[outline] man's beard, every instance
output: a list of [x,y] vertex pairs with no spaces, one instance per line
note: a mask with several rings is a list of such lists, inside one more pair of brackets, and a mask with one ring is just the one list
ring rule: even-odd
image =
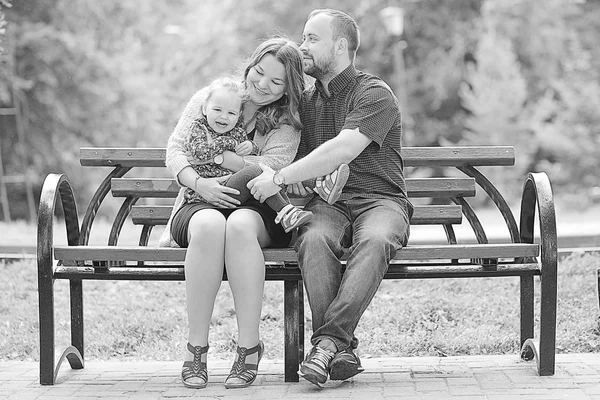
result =
[[337,64],[334,57],[332,48],[332,50],[329,58],[320,62],[316,62],[314,58],[312,60],[312,64],[309,68],[305,68],[304,72],[308,75],[318,80],[328,77],[335,74]]

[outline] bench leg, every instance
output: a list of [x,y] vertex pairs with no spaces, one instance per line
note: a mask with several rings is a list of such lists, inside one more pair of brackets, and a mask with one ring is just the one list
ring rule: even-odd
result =
[[298,285],[299,285],[298,292],[298,307],[299,313],[298,326],[299,338],[298,355],[299,363],[304,360],[304,335],[305,331],[304,326],[304,293],[303,282],[299,280]]
[[[540,376],[549,376],[554,375],[555,371],[556,320],[557,306],[557,287],[556,260],[554,260],[554,273],[544,274],[541,284],[541,300],[540,323],[540,349],[539,372]],[[548,269],[552,271],[552,268],[546,268]]]
[[284,283],[284,369],[285,382],[298,382],[299,378],[297,373],[300,361],[303,354],[304,330],[302,329],[304,323],[302,281],[292,281],[286,280]]
[[71,314],[71,343],[79,352],[82,359],[81,365],[75,365],[71,364],[72,369],[78,369],[83,368],[84,346],[84,333],[83,310],[83,301],[82,280],[70,280],[70,292]]
[[55,381],[54,367],[55,353],[54,306],[54,299],[53,292],[54,284],[51,276],[46,276],[41,272],[50,270],[52,266],[46,266],[39,269],[40,273],[38,279],[39,307],[39,321],[40,343],[40,385],[54,385]]
[[534,280],[533,276],[522,276],[520,279],[520,305],[521,309],[520,318],[520,348],[522,347],[526,340],[534,337]]

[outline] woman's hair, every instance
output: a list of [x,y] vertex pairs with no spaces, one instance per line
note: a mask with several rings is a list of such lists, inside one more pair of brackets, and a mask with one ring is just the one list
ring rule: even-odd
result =
[[204,113],[204,108],[208,102],[212,94],[219,89],[227,89],[231,94],[239,99],[241,103],[241,111],[243,110],[244,104],[250,99],[249,94],[244,84],[237,79],[230,77],[219,77],[200,90],[202,109]]
[[286,94],[276,101],[270,104],[261,107],[257,113],[256,126],[258,132],[265,133],[274,128],[278,127],[282,124],[289,124],[299,130],[302,128],[298,109],[300,104],[301,96],[305,88],[305,79],[303,73],[303,57],[298,45],[286,38],[282,37],[268,39],[260,44],[247,60],[243,75],[245,81],[250,69],[260,62],[264,56],[270,54],[285,67],[285,76]]

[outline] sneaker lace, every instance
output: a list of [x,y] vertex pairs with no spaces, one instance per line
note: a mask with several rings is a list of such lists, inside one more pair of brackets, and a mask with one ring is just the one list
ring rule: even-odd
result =
[[310,360],[312,362],[318,365],[326,371],[328,367],[330,362],[333,357],[333,355],[328,351],[317,346],[316,345],[315,350],[315,351]]
[[284,220],[287,214],[291,211],[293,211],[297,209],[291,204],[289,204],[285,206],[280,210],[275,219],[275,223],[280,223],[280,221]]

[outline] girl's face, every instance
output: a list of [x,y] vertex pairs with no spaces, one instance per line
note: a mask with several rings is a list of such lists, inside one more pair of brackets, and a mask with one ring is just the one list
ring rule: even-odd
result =
[[242,103],[240,98],[225,88],[219,88],[213,91],[205,105],[204,112],[210,127],[216,132],[220,134],[225,133],[233,129],[239,120]]
[[266,105],[274,102],[280,99],[284,94],[286,89],[285,78],[285,68],[283,64],[278,61],[272,54],[266,54],[258,63],[249,69],[246,79],[247,88],[249,92],[251,102],[258,106]]

